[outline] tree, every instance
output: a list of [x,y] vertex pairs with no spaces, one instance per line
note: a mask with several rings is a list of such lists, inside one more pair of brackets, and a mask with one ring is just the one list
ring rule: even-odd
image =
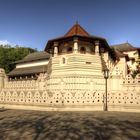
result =
[[0,45],[0,68],[4,68],[6,72],[7,73],[8,73],[13,69],[15,68],[15,63],[14,63],[15,61],[23,59],[25,56],[29,54],[29,53],[36,52],[37,50],[30,48],[22,47],[18,45],[14,46],[16,47],[12,47],[9,45]]

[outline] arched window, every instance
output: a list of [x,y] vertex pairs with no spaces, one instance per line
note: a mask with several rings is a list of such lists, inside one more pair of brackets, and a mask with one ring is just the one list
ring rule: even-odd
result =
[[85,54],[86,52],[86,51],[85,47],[81,47],[80,49],[80,53]]
[[70,47],[67,49],[67,53],[72,53],[72,47]]

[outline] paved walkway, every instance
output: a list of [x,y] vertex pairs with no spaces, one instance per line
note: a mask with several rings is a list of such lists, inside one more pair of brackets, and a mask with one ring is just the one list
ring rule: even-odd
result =
[[140,140],[140,113],[130,113],[110,112],[50,112],[32,111],[10,110],[0,110],[0,140]]

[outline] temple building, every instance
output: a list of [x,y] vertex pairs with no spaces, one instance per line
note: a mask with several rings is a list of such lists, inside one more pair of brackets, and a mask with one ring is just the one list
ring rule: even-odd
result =
[[[134,72],[139,72],[140,64],[140,49],[134,47],[128,43],[110,46],[107,42],[105,38],[100,37],[91,35],[83,28],[77,23],[64,35],[64,36],[50,40],[47,43],[43,52],[36,52],[28,55],[21,60],[15,62],[17,67],[7,75],[6,75],[3,69],[1,69],[0,74],[0,106],[11,108],[25,109],[26,108],[31,109],[54,110],[99,110],[103,110],[108,104],[108,110],[112,111],[129,111],[140,112],[140,74],[137,74],[136,77],[132,77]],[[109,70],[108,81],[105,76],[104,70]]]
[[35,52],[28,55],[24,58],[21,60],[15,62],[16,64],[16,68],[13,70],[8,74],[9,80],[23,80],[27,79],[25,80],[37,79],[37,76],[41,73],[47,72],[47,67],[49,60],[50,56],[51,55],[46,52],[45,52],[41,51],[43,52]]

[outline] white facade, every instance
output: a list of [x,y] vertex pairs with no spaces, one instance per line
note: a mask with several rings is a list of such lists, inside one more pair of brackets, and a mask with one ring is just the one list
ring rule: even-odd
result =
[[127,62],[128,66],[129,67],[131,72],[135,71],[136,69],[137,71],[137,64],[138,66],[137,60],[139,59],[139,55],[137,50],[133,51],[124,52],[125,55],[126,53],[129,57],[130,59],[131,60]]
[[[0,69],[0,106],[8,108],[29,109],[43,110],[56,111],[75,111],[104,110],[105,104],[105,99],[107,98],[107,105],[109,111],[123,111],[140,112],[140,75],[139,73],[134,80],[130,75],[127,74],[127,61],[125,57],[120,57],[118,60],[113,58],[109,51],[110,51],[110,48],[105,48],[105,40],[100,39],[95,41],[95,38],[90,38],[94,40],[87,41],[87,37],[81,40],[74,36],[73,40],[66,40],[64,43],[61,38],[60,43],[54,42],[53,46],[49,46],[52,42],[47,47],[53,51],[53,56],[49,60],[45,60],[32,63],[32,62],[24,64],[18,64],[16,68],[18,69],[37,66],[46,65],[48,68],[46,73],[42,73],[38,76],[37,80],[28,80],[26,79],[9,81],[3,69]],[[105,65],[109,70],[109,77],[107,81],[107,96],[106,98],[105,90],[106,88],[103,70]],[[82,32],[87,35],[80,27],[76,27]],[[105,51],[101,51],[104,47]],[[101,45],[99,40],[101,40]],[[131,55],[131,53],[127,55]]]
[[[84,111],[93,110],[103,110],[104,106],[105,86],[105,82],[101,66],[101,60],[99,55],[84,54],[76,53],[71,53],[73,54],[58,55],[51,58],[49,62],[50,68],[48,71],[48,73],[42,74],[38,77],[38,80],[18,81],[9,81],[4,77],[4,73],[5,72],[1,71],[1,81],[5,81],[3,85],[1,85],[0,102],[0,106],[11,108],[27,109],[54,110],[62,111],[63,110],[72,110],[70,111],[79,110],[86,110]],[[108,80],[108,110],[113,111],[125,111],[140,112],[140,74],[134,79],[130,76],[123,77],[122,70],[118,70],[120,69],[116,65],[110,72],[110,77]]]

